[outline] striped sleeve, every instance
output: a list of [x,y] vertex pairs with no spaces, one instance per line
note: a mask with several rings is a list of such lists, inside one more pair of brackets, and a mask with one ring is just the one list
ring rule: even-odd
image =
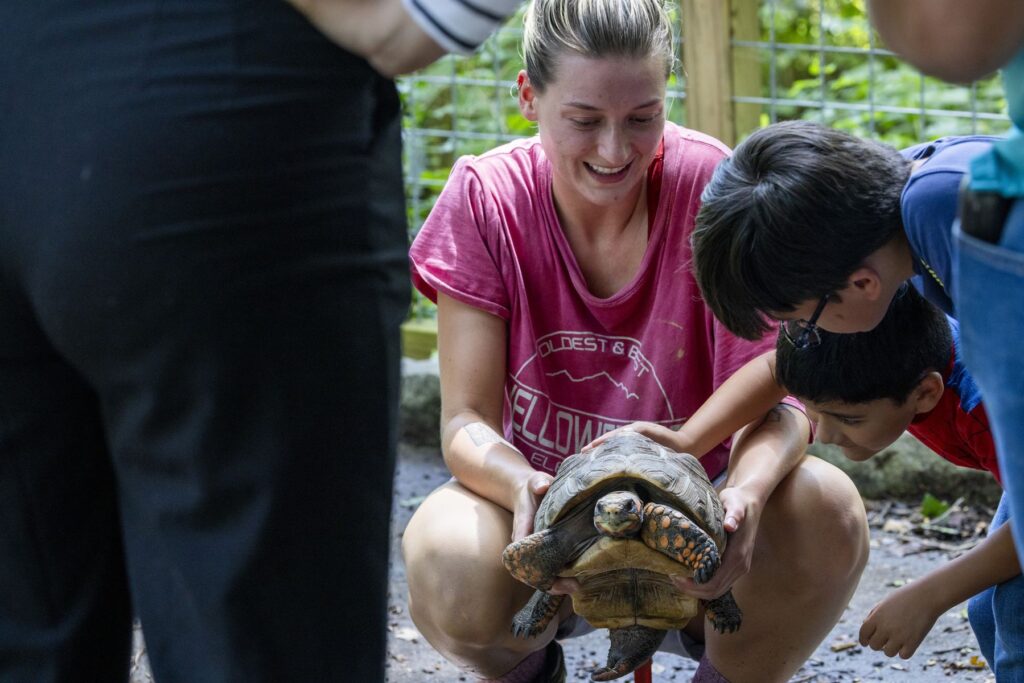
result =
[[492,34],[517,8],[521,0],[403,0],[406,9],[422,30],[440,45],[449,51],[464,54],[470,54]]

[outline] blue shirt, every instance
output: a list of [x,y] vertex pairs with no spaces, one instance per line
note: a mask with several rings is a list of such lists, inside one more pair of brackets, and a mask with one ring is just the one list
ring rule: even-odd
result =
[[1002,79],[1006,96],[1009,116],[1014,125],[1007,137],[996,142],[990,150],[974,159],[970,167],[972,188],[980,191],[995,192],[1006,197],[1024,197],[1024,49],[1021,49],[1002,70]]
[[901,210],[904,229],[915,259],[914,268],[918,276],[914,283],[925,297],[949,315],[956,316],[952,284],[952,227],[957,214],[958,190],[973,158],[990,150],[995,137],[975,135],[941,138],[932,142],[919,144],[900,151],[906,159],[923,162],[911,175],[901,194]]

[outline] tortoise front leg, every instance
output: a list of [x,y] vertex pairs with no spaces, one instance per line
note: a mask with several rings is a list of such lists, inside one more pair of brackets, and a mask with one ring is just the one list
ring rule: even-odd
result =
[[695,583],[704,583],[709,580],[720,564],[720,557],[717,546],[711,537],[681,512],[663,504],[647,503],[644,509],[644,523],[641,534],[642,540],[650,547],[662,553],[693,570]]
[[567,550],[560,541],[559,534],[550,528],[529,535],[508,545],[503,552],[502,561],[507,570],[518,580],[539,590],[546,590],[551,587],[558,573],[566,564]]
[[540,591],[535,591],[526,605],[517,612],[513,619],[512,630],[515,636],[524,638],[537,636],[546,629],[558,611],[565,597],[564,595],[555,595]]

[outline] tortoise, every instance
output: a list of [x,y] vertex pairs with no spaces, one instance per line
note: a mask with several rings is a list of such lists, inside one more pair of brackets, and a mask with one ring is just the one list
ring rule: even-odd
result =
[[[546,630],[565,597],[546,593],[557,577],[576,577],[581,587],[572,597],[574,611],[596,628],[608,628],[611,642],[607,665],[594,670],[590,677],[596,681],[612,680],[635,670],[655,653],[669,629],[682,628],[697,612],[698,600],[677,590],[670,576],[692,576],[698,584],[710,579],[720,564],[726,543],[722,506],[715,490],[697,459],[689,454],[673,452],[639,433],[625,431],[608,439],[591,450],[569,456],[561,464],[536,513],[533,533],[507,546],[501,559],[512,576],[538,590],[513,619],[512,630],[519,637],[533,637]],[[713,627],[722,633],[738,630],[743,616],[730,591],[711,601],[701,601]]]

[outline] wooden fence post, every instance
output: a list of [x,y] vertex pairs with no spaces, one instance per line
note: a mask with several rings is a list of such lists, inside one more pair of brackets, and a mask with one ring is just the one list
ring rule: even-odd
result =
[[731,0],[681,0],[682,34],[684,38],[683,67],[686,77],[687,126],[713,136],[729,145],[734,143],[734,120],[732,102],[732,76],[730,42],[731,31],[730,10]]
[[680,11],[684,39],[683,64],[686,80],[687,126],[709,134],[732,146],[737,142],[737,133],[748,133],[759,124],[760,106],[734,103],[733,96],[740,85],[744,95],[758,95],[760,90],[760,60],[755,48],[740,49],[735,60],[731,42],[733,35],[744,40],[757,40],[760,32],[757,14],[758,0],[680,0]]

